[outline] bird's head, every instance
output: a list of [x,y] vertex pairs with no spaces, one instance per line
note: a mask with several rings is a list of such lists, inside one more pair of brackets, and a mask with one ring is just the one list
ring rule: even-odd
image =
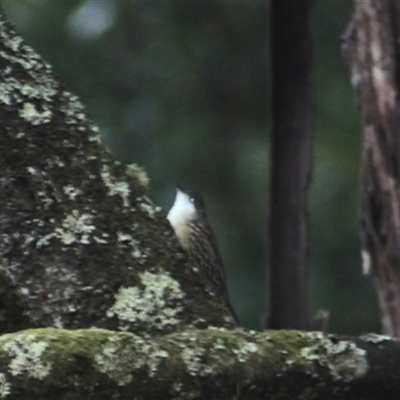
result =
[[188,223],[195,220],[199,218],[206,218],[206,212],[204,202],[201,197],[198,193],[192,190],[184,188],[182,185],[178,184],[176,186],[176,195],[174,203],[169,212],[167,217],[171,224],[175,226]]

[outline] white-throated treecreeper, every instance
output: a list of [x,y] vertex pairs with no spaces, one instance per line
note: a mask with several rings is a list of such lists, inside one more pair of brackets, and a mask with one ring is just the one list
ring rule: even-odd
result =
[[206,210],[204,202],[198,193],[185,188],[181,185],[176,185],[176,197],[174,203],[169,212],[167,217],[170,222],[181,245],[188,255],[189,261],[203,273],[205,274],[208,280],[212,285],[212,289],[216,296],[222,300],[234,320],[237,324],[237,318],[235,313],[230,304],[225,275],[222,260],[217,245],[215,236],[207,220]]

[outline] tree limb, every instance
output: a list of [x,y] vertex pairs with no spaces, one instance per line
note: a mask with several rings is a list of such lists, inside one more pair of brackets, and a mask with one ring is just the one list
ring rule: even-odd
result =
[[96,329],[71,331],[48,328],[24,331],[0,337],[0,398],[8,396],[15,400],[31,398],[50,399],[141,399],[266,399],[330,399],[397,400],[400,395],[400,381],[397,376],[400,365],[400,342],[380,335],[367,335],[358,339],[351,339],[314,332],[286,331],[257,333],[238,330],[214,329],[182,332],[146,340],[139,336],[129,333],[119,333]]

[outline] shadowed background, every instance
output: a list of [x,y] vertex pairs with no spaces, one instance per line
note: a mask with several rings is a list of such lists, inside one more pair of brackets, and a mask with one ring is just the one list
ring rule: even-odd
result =
[[[143,166],[151,178],[151,197],[167,211],[173,200],[175,182],[182,182],[200,191],[206,200],[210,221],[216,232],[225,264],[232,301],[243,324],[250,328],[258,328],[267,303],[267,285],[265,279],[267,230],[269,130],[268,1],[161,2],[89,1],[33,1],[3,1],[2,5],[20,33],[50,63],[63,81],[87,106],[93,119],[100,127],[107,145],[123,163],[135,162]],[[350,18],[353,6],[350,1],[314,1],[311,26],[314,46],[314,93],[315,115],[314,167],[309,196],[310,226],[310,265],[309,314],[313,316],[318,308],[331,310],[331,331],[352,334],[379,330],[376,301],[372,278],[362,276],[357,223],[358,178],[360,154],[360,134],[354,94],[350,85],[348,72],[340,53],[340,38]]]

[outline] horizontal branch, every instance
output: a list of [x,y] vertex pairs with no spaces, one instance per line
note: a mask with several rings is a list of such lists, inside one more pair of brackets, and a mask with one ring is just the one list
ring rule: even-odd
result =
[[274,393],[274,399],[304,398],[321,399],[400,399],[400,383],[397,372],[400,368],[400,342],[384,336],[368,335],[358,338],[346,338],[314,332],[286,331],[248,332],[241,330],[212,329],[183,332],[146,340],[134,334],[95,329],[71,331],[48,328],[3,335],[0,339],[0,399],[11,395],[13,399],[39,398],[43,400],[59,398],[123,399],[127,398],[148,399],[265,399]]

